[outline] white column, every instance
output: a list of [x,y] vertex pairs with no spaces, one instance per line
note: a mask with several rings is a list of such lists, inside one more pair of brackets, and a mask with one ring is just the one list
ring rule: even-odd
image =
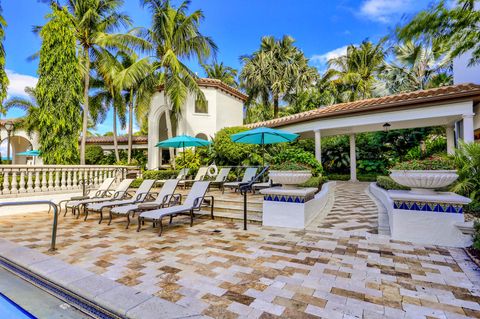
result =
[[350,137],[350,181],[357,181],[356,168],[356,151],[355,134],[350,134],[349,139]]
[[455,151],[455,139],[454,126],[448,125],[446,127],[446,135],[447,149],[447,153],[449,154],[453,154]]
[[317,160],[317,161],[321,163],[321,134],[320,130],[316,130],[314,131],[315,135],[315,156]]
[[463,139],[465,143],[469,143],[474,141],[474,123],[473,118],[474,114],[466,114],[464,115],[463,116]]

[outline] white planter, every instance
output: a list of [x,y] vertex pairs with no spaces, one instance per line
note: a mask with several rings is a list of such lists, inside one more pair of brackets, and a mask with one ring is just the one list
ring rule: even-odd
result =
[[445,187],[453,183],[458,177],[456,170],[392,170],[390,176],[394,181],[401,185],[411,188],[412,192],[420,194],[434,194],[436,189]]
[[311,172],[306,170],[302,171],[289,171],[273,170],[269,172],[270,179],[276,184],[282,184],[283,187],[287,189],[295,188],[298,185],[306,182],[312,176]]

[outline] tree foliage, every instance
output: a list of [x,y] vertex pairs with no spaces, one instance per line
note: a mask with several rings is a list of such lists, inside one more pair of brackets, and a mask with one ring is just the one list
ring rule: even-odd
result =
[[209,64],[202,64],[203,70],[204,68],[205,73],[208,78],[217,79],[230,86],[235,87],[239,87],[236,79],[237,75],[237,70],[231,67],[224,65],[223,62],[219,63],[215,63]]
[[[5,39],[5,29],[7,24],[2,14],[2,9],[0,5],[0,105],[2,105],[4,101],[7,96],[7,90],[9,82],[5,69],[6,57],[5,50],[3,42]],[[3,108],[1,111],[4,113],[6,112]]]
[[37,124],[36,128],[39,135],[40,147],[43,161],[47,164],[77,164],[79,159],[78,148],[78,138],[81,121],[81,111],[80,107],[81,95],[81,76],[78,59],[76,53],[76,38],[72,22],[66,10],[52,6],[52,12],[47,16],[49,20],[42,29],[40,34],[42,41],[38,71],[39,79],[35,91],[35,95],[38,105],[38,109],[33,109],[29,116],[34,118]]
[[451,1],[446,1],[442,0],[436,5],[419,13],[405,25],[397,28],[397,35],[402,40],[414,40],[419,39],[425,43],[432,44],[434,51],[448,51],[451,58],[456,57],[471,50],[472,52],[470,63],[471,65],[480,63],[480,11],[475,8],[476,0],[457,0],[453,8],[450,8]]

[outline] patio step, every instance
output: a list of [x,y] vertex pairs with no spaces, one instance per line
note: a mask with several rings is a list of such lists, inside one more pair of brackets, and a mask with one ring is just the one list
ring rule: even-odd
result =
[[[240,214],[240,212],[218,212],[216,211],[214,212],[215,220],[220,220],[231,221],[236,222],[243,221],[243,209]],[[247,211],[247,222],[251,224],[257,224],[261,225],[262,223],[262,215],[257,213],[248,213]],[[202,210],[198,212],[195,213],[197,214],[204,215],[208,217],[210,216],[210,211],[208,210]]]

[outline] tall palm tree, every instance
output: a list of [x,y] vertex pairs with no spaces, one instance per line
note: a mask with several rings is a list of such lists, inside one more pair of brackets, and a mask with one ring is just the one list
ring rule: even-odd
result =
[[383,47],[383,40],[377,44],[367,41],[363,41],[359,47],[352,45],[348,46],[346,55],[335,58],[328,61],[329,69],[331,73],[338,91],[340,92],[340,99],[343,101],[353,101],[368,98],[373,96],[374,88],[377,74],[384,64],[385,54]]
[[452,62],[449,58],[433,50],[431,46],[426,46],[420,43],[416,43],[412,41],[407,41],[393,47],[393,51],[395,58],[394,62],[386,64],[384,70],[381,74],[389,94],[419,90],[451,84],[452,80],[451,74]]
[[140,127],[146,119],[148,114],[151,98],[153,94],[158,86],[158,77],[154,74],[151,63],[148,58],[139,59],[137,55],[133,54],[127,54],[121,53],[121,62],[122,68],[117,74],[115,80],[115,84],[119,90],[124,91],[125,100],[128,105],[128,143],[127,162],[131,164],[133,127],[133,119],[134,115]]
[[[173,136],[171,117],[172,113],[177,119],[181,114],[181,109],[187,98],[188,94],[192,94],[201,102],[206,102],[205,97],[198,85],[196,75],[184,64],[184,60],[196,58],[200,63],[216,53],[217,47],[211,38],[202,34],[199,29],[200,23],[204,18],[202,10],[197,10],[189,14],[188,9],[190,4],[189,0],[183,1],[177,8],[172,6],[170,0],[143,0],[143,4],[152,10],[152,25],[147,35],[154,47],[155,57],[153,68],[159,75],[159,81],[162,85],[168,106],[165,113],[168,138]],[[170,158],[174,158],[173,149],[170,149]]]
[[300,93],[307,86],[311,85],[318,75],[316,70],[308,65],[308,60],[298,48],[294,46],[295,40],[289,36],[284,36],[280,41],[271,36],[267,36],[262,38],[260,49],[250,56],[245,56],[241,58],[244,65],[240,75],[242,85],[246,90],[249,96],[248,104],[259,98],[265,106],[270,106],[270,97],[273,102],[273,116],[278,118],[280,100],[288,100],[289,95]]
[[113,34],[111,32],[130,25],[132,20],[125,14],[117,12],[119,8],[123,5],[123,0],[67,0],[66,5],[71,15],[76,32],[76,36],[79,47],[79,52],[84,81],[83,119],[82,134],[80,153],[81,164],[85,164],[85,144],[87,133],[89,118],[89,105],[90,73],[93,61],[104,51],[111,48],[115,48],[129,52],[133,47],[143,49],[148,49],[148,43],[142,39],[133,34],[129,33],[124,34],[120,33]]
[[222,61],[221,63],[213,63],[209,65],[207,64],[201,64],[208,78],[216,79],[220,80],[226,84],[233,87],[239,87],[236,79],[238,71],[231,67],[224,65]]
[[[7,95],[7,90],[9,82],[5,69],[5,51],[3,42],[5,38],[5,29],[7,24],[2,14],[2,9],[0,5],[0,106],[3,102]],[[0,107],[0,111],[3,113],[7,112]]]

